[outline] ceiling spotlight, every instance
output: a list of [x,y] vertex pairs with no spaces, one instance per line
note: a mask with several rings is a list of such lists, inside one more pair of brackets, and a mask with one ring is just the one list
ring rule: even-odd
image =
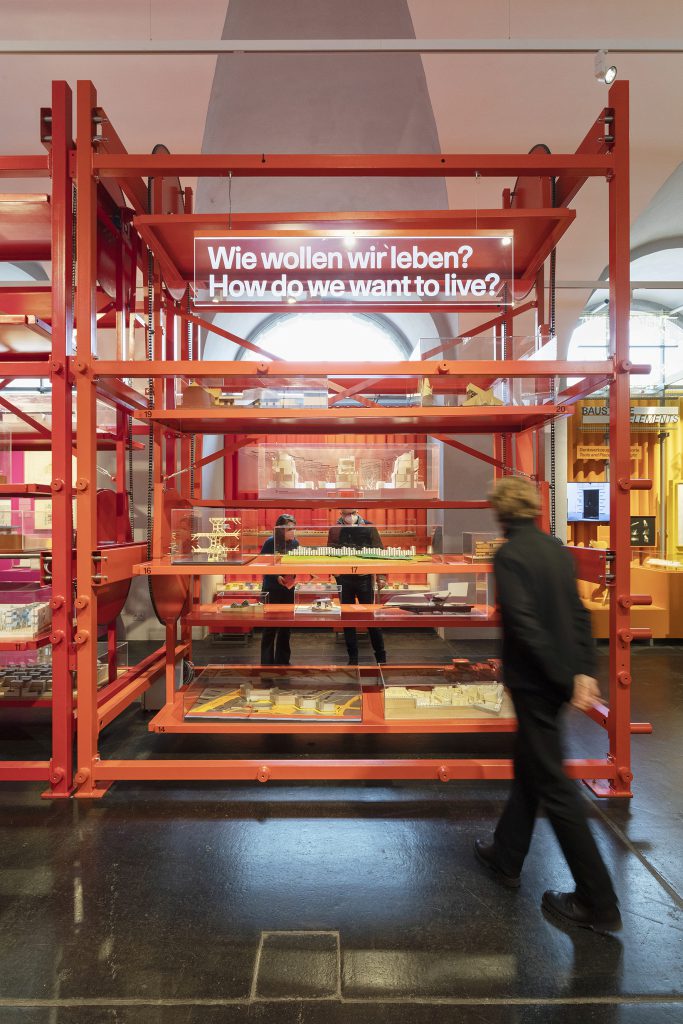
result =
[[615,65],[607,66],[606,55],[608,51],[600,50],[595,54],[594,65],[594,73],[597,80],[607,85],[611,85],[615,80],[617,76],[617,69]]
[[343,237],[343,243],[346,247],[351,248],[356,246],[357,240],[354,232],[346,232]]
[[504,246],[508,246],[511,245],[512,240],[510,236],[503,236],[501,240],[501,244]]

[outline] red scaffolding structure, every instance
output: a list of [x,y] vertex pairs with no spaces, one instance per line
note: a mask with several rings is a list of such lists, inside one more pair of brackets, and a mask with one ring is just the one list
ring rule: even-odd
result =
[[[169,512],[175,503],[247,507],[234,490],[219,501],[202,497],[199,468],[236,451],[255,436],[422,434],[481,458],[464,435],[488,433],[496,438],[493,456],[485,456],[496,474],[514,471],[538,478],[547,504],[547,482],[543,480],[542,427],[569,412],[576,401],[602,387],[609,389],[612,456],[610,551],[574,550],[579,577],[608,585],[610,596],[609,700],[590,715],[606,733],[609,749],[605,758],[569,760],[567,770],[602,795],[631,796],[631,733],[649,731],[648,724],[630,722],[630,643],[647,633],[630,627],[630,607],[650,599],[630,593],[629,491],[650,483],[629,478],[629,377],[642,368],[630,365],[628,83],[613,84],[607,104],[574,154],[318,156],[128,154],[89,82],[78,84],[75,152],[71,154],[69,121],[57,127],[55,96],[70,110],[67,86],[55,82],[52,141],[53,190],[63,204],[53,235],[53,349],[50,362],[55,410],[53,446],[62,453],[62,476],[54,472],[53,493],[62,504],[59,536],[68,536],[71,486],[63,454],[72,452],[64,410],[75,379],[78,411],[77,455],[76,632],[78,722],[76,783],[79,797],[99,797],[114,780],[261,779],[510,778],[512,767],[509,758],[282,760],[102,758],[98,734],[165,672],[167,702],[150,727],[160,732],[269,733],[311,731],[310,724],[184,722],[181,691],[176,688],[177,665],[191,650],[191,628],[217,616],[199,602],[199,576],[217,571],[215,566],[172,564],[168,558]],[[227,228],[228,216],[192,214],[189,189],[182,190],[178,176],[229,176],[518,176],[527,187],[504,192],[500,210],[476,211],[476,225],[514,232],[517,254],[513,287],[522,301],[481,325],[511,336],[514,317],[533,308],[541,331],[545,322],[543,264],[574,219],[569,204],[589,177],[607,182],[609,209],[610,356],[605,361],[581,363],[502,358],[485,362],[442,359],[438,347],[420,362],[338,364],[269,360],[257,345],[226,332],[190,312],[188,286],[193,277],[192,246],[196,231]],[[236,408],[190,409],[176,402],[190,382],[230,382],[238,388],[269,377],[327,377],[333,392],[355,394],[362,408],[292,409],[284,417],[271,410]],[[157,609],[165,624],[166,646],[97,691],[97,637],[104,626],[112,647],[114,621],[134,576],[149,576]],[[552,398],[531,405],[494,407],[430,406],[391,411],[368,401],[398,377],[429,380],[435,394],[456,394],[472,381],[488,386],[495,380],[579,378]],[[288,213],[303,233],[336,230],[454,231],[474,228],[475,211],[401,211],[389,213]],[[364,670],[362,722],[325,724],[324,731],[358,733],[510,732],[514,720],[386,721],[372,668]],[[149,434],[153,488],[153,528],[149,546],[133,542],[127,510],[127,452],[140,433]],[[116,453],[115,485],[104,509],[97,495],[98,397],[117,408],[116,429],[109,439]],[[70,651],[70,543],[62,560],[53,555],[54,652]],[[71,767],[64,750],[71,735],[70,687],[55,710],[53,786],[67,787]],[[252,361],[200,361],[197,344],[200,326],[247,349]],[[148,297],[147,358],[132,359],[129,318],[136,314],[135,278],[143,279]],[[71,282],[70,215],[72,179],[77,192],[76,356],[71,357]],[[234,231],[282,229],[284,215],[238,214],[229,219]],[[273,561],[262,555],[241,566],[220,566],[218,573],[231,578],[269,571]],[[115,358],[98,345],[103,322],[116,330]],[[457,558],[420,566],[420,572],[460,572]],[[404,507],[470,507],[481,503],[417,500]],[[203,435],[224,435],[221,451],[202,456]],[[63,138],[63,171],[56,174],[55,144]],[[103,277],[116,281],[107,304],[101,297]],[[494,609],[467,625],[492,625],[496,620]],[[298,572],[329,572],[314,561]],[[363,612],[353,624],[372,624],[372,612]],[[318,500],[309,507],[329,508],[338,502]],[[58,345],[54,334],[58,318],[64,323]],[[550,200],[550,180],[555,178],[555,205]],[[406,306],[386,301],[383,312]],[[405,571],[382,564],[385,575]],[[459,312],[482,309],[457,303]],[[438,626],[456,624],[441,615]]]

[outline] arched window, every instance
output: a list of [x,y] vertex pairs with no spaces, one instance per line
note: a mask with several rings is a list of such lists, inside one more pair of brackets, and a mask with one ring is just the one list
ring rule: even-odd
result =
[[[376,314],[354,313],[325,314],[309,313],[284,313],[268,317],[247,338],[275,357],[298,361],[368,361],[401,360],[410,358],[412,346],[399,329],[386,318]],[[237,354],[237,358],[254,358],[243,347]]]
[[[683,378],[683,333],[676,317],[662,313],[632,311],[630,318],[630,361],[636,364],[650,364],[651,372],[647,375],[632,375],[631,380],[631,392],[659,390]],[[606,311],[583,316],[569,343],[568,356],[569,360],[602,360],[608,355],[609,317]]]

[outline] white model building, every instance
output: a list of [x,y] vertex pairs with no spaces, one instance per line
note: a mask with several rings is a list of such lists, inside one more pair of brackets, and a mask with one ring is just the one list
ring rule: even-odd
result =
[[[205,555],[208,562],[222,562],[240,550],[241,528],[241,517],[210,517],[209,522],[212,527],[211,531],[191,532],[191,549],[193,553]],[[208,541],[208,544],[199,543],[204,540]]]
[[416,557],[416,549],[414,545],[409,548],[403,548],[391,546],[385,548],[377,547],[367,547],[359,548],[347,546],[329,546],[311,547],[300,545],[295,551],[281,556],[285,559],[298,560],[308,558],[312,559],[324,557],[334,557],[338,558],[347,557],[387,559],[411,559]]

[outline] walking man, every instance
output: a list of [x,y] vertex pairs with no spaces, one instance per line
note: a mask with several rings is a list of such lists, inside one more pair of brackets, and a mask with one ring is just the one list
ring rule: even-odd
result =
[[574,892],[545,891],[541,904],[545,911],[569,923],[603,932],[621,929],[621,919],[613,884],[588,825],[584,805],[574,782],[564,773],[560,724],[561,710],[567,701],[583,711],[591,707],[599,695],[589,615],[578,595],[571,557],[558,540],[541,531],[534,522],[541,509],[536,488],[524,478],[508,477],[500,481],[491,495],[491,503],[507,539],[494,558],[494,571],[503,631],[503,669],[505,682],[511,694],[518,721],[514,761],[515,777],[509,798],[490,844],[475,840],[475,855],[503,884],[512,888],[519,886],[521,870],[529,848],[539,803],[543,805],[577,885]]

